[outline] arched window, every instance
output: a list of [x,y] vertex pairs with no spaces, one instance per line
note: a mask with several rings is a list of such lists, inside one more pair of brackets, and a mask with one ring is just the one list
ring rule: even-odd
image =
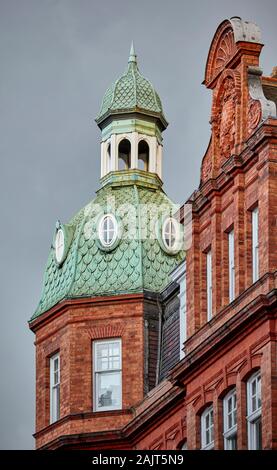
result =
[[145,171],[149,171],[149,148],[148,144],[145,140],[141,140],[139,143],[138,148],[138,168]]
[[131,145],[128,139],[124,139],[119,143],[118,150],[118,169],[121,170],[127,170],[131,168]]
[[210,406],[204,410],[201,416],[201,448],[204,450],[210,450],[214,448],[214,423],[213,406]]
[[247,410],[248,432],[248,450],[257,450],[262,449],[262,419],[261,412],[262,406],[261,383],[261,377],[260,370],[250,377],[247,383]]
[[237,404],[236,389],[234,388],[226,395],[223,401],[223,414],[224,420],[223,424],[224,428],[224,450],[237,450]]

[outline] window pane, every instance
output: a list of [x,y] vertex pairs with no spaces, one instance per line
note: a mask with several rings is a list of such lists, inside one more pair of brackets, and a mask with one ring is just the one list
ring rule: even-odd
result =
[[259,375],[257,378],[257,408],[261,408],[261,378]]
[[259,246],[259,236],[258,229],[259,221],[258,207],[256,207],[252,212],[252,272],[253,282],[257,281],[259,277],[259,252],[258,250]]
[[211,411],[211,419],[210,417],[211,422],[210,435],[210,440],[211,438],[210,442],[212,442],[214,439],[214,428],[213,415],[213,411]]
[[55,386],[56,385],[59,383],[59,375],[57,370],[55,373],[54,371],[54,382],[53,380]]
[[261,418],[260,418],[254,423],[255,429],[255,449],[260,450],[262,449],[262,433]]
[[256,380],[257,379],[253,380],[252,385],[252,396],[256,395]]
[[114,372],[112,373],[103,373],[97,374],[97,383],[98,387],[97,392],[97,408],[106,407],[121,407],[121,372]]
[[252,412],[256,411],[257,407],[256,398],[256,379],[254,379],[251,384],[251,400]]
[[201,419],[201,430],[202,448],[211,448],[213,444],[214,436],[213,414],[213,412],[212,408],[209,408],[209,409],[203,412]]
[[110,343],[109,348],[109,355],[112,356],[119,356],[120,352],[119,343],[117,342],[115,343]]
[[51,414],[52,422],[56,421],[57,418],[56,417],[57,404],[56,395],[56,389],[54,388],[52,388],[51,397]]
[[234,423],[232,424],[236,425],[237,423],[237,413],[236,409],[234,410],[233,419]]
[[206,268],[207,272],[206,274],[207,290],[207,321],[211,320],[212,316],[212,256],[211,251],[209,251],[206,256]]
[[120,352],[120,346],[119,342],[113,342],[109,343],[100,343],[96,345],[96,371],[104,371],[116,369],[121,369]]
[[227,401],[227,412],[230,413],[231,409],[231,396]]
[[234,435],[232,436],[228,439],[229,443],[228,448],[230,450],[236,450],[237,448],[237,437],[238,436]]
[[234,300],[235,296],[235,276],[234,261],[235,263],[234,256],[234,232],[233,230],[228,234],[229,254],[229,301],[231,302]]
[[57,405],[56,416],[58,420],[60,416],[60,387],[61,386],[57,385],[56,390],[56,407]]
[[236,409],[237,405],[236,394],[235,390],[229,393],[224,400],[224,408],[223,406],[224,414],[224,432],[226,432],[233,428],[236,425],[237,421],[237,411]]
[[162,232],[163,240],[165,244],[168,248],[173,249],[175,244],[177,240],[178,230],[177,223],[175,219],[167,219],[164,223]]
[[232,426],[232,414],[229,414],[228,417],[228,428],[229,430]]
[[52,398],[51,403],[51,422],[54,422],[59,419],[60,411],[60,389],[59,385],[57,386],[52,388],[52,392],[51,397]]
[[115,239],[116,235],[116,221],[112,215],[106,215],[100,222],[99,231],[100,231],[99,235],[100,239],[106,245],[111,245]]
[[96,354],[97,366],[97,370],[107,370],[108,368],[108,344],[106,343],[98,343],[96,349]]
[[55,355],[50,358],[50,423],[55,422],[60,416],[60,382],[60,359],[59,355]]

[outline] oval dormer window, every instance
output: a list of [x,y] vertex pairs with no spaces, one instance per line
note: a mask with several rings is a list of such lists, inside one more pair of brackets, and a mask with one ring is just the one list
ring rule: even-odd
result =
[[180,232],[179,225],[176,219],[172,217],[168,217],[164,222],[162,228],[162,239],[166,249],[170,252],[175,252],[179,250],[180,238]]
[[65,245],[64,233],[62,229],[63,228],[59,228],[56,233],[55,244],[55,254],[57,263],[61,263],[63,259],[64,255]]
[[104,248],[108,248],[112,247],[117,239],[118,233],[118,225],[115,216],[112,214],[105,214],[101,219],[99,223],[99,239]]

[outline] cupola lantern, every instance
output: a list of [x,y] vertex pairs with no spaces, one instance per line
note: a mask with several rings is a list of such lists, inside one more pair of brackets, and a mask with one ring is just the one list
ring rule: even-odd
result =
[[102,131],[101,152],[101,178],[112,172],[134,170],[139,170],[156,174],[162,179],[162,132],[168,125],[163,113],[161,101],[157,93],[150,82],[142,76],[139,71],[133,43],[132,43],[126,72],[108,88],[104,96],[99,114],[95,120]]

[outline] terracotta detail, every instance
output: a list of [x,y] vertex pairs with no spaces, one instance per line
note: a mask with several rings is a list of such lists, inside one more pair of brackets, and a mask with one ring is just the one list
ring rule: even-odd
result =
[[214,133],[218,143],[221,159],[220,163],[222,164],[226,158],[230,156],[234,146],[235,142],[236,120],[236,106],[237,98],[234,79],[228,75],[225,79],[222,85],[222,93],[219,98],[218,108],[218,112],[213,122]]
[[249,97],[247,115],[248,131],[248,135],[250,136],[256,128],[261,120],[262,113],[261,106],[260,102],[257,100],[252,99],[254,98]]
[[225,20],[219,27],[216,32],[212,42],[210,48],[207,60],[205,74],[205,80],[204,82],[206,86],[214,88],[214,82],[220,74],[220,73],[227,65],[235,54],[237,50],[237,46],[234,39],[234,35],[232,27],[229,21]]
[[232,28],[231,28],[224,33],[218,46],[217,52],[215,56],[214,63],[214,67],[212,71],[212,77],[215,77],[224,67],[228,61],[233,55],[235,50],[234,36],[233,33]]

